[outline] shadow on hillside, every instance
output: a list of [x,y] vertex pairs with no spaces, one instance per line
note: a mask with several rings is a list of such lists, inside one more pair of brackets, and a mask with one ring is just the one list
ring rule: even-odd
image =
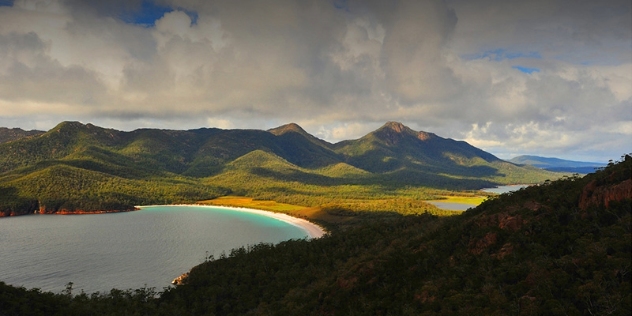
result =
[[396,189],[405,188],[411,186],[425,186],[445,189],[462,190],[479,189],[485,187],[491,187],[498,184],[489,180],[473,179],[466,179],[428,172],[415,171],[405,169],[388,173],[376,174],[372,176],[368,176],[348,178],[333,178],[321,175],[311,174],[293,170],[285,172],[281,172],[263,168],[254,168],[250,170],[255,175],[280,181],[298,182],[310,185],[325,186],[352,185],[376,185],[385,187],[385,189]]
[[289,170],[285,172],[281,172],[264,168],[256,167],[250,169],[250,172],[258,176],[269,178],[271,178],[282,181],[299,182],[307,184],[323,186],[331,186],[344,184],[348,184],[347,179],[338,179],[316,174],[307,173],[294,170]]
[[37,200],[27,198],[20,196],[18,188],[13,187],[0,187],[0,217],[4,216],[15,215],[20,215],[32,213],[33,211],[37,209]]
[[494,182],[489,180],[477,179],[466,179],[455,177],[448,175],[437,174],[426,172],[404,170],[400,170],[391,173],[378,175],[379,179],[377,182],[390,188],[405,188],[411,186],[426,186],[440,189],[457,190],[473,190],[498,185]]
[[150,175],[158,173],[149,169],[137,168],[133,166],[119,165],[96,160],[88,158],[83,159],[61,160],[47,160],[38,162],[30,166],[19,168],[6,172],[5,175],[25,176],[29,174],[44,170],[51,167],[62,166],[72,167],[89,171],[98,172],[114,176],[117,176],[129,179],[141,179]]
[[385,210],[365,211],[356,211],[339,206],[323,208],[317,213],[310,216],[310,220],[315,222],[332,232],[343,231],[347,229],[374,224],[382,225],[388,222],[395,222],[407,219],[414,219],[425,218],[429,219],[438,217],[428,213],[412,215],[405,215],[392,211]]

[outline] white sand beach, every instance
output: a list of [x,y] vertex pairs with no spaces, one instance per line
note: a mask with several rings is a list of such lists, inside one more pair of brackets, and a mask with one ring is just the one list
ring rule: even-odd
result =
[[[253,213],[277,219],[302,229],[305,231],[310,239],[323,237],[327,232],[323,227],[304,219],[291,216],[286,214],[254,209],[237,207],[221,206],[194,204],[177,204],[173,206],[184,206],[203,207],[225,209],[236,211]],[[149,205],[145,206],[137,206],[138,208],[149,207]]]
[[304,219],[291,216],[286,214],[254,209],[235,207],[222,206],[200,205],[194,205],[197,206],[203,206],[213,208],[230,209],[228,210],[240,211],[259,214],[280,220],[305,230],[310,238],[317,238],[321,237],[326,234],[325,229],[320,226],[313,223]]

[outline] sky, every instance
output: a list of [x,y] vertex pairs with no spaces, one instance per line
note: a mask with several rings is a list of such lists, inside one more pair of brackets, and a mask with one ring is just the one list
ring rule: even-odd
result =
[[199,0],[0,0],[0,127],[47,130],[63,121],[74,120],[122,130],[142,128],[189,129],[204,127],[251,129],[267,129],[294,122],[315,136],[333,143],[343,140],[359,138],[390,121],[400,121],[411,128],[467,142],[504,159],[525,154],[584,161],[607,162],[632,151],[632,3],[628,0],[595,1],[573,0],[454,0],[436,1],[414,0],[281,0],[275,1],[253,0],[210,1]]

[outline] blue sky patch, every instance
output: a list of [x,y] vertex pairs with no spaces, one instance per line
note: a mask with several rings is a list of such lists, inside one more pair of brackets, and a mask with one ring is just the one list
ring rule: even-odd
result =
[[0,6],[13,6],[13,4],[14,0],[0,0]]
[[[174,11],[174,8],[166,6],[157,5],[154,1],[144,0],[139,10],[127,12],[121,16],[121,19],[127,23],[141,25],[149,27],[155,26],[155,22],[167,13]],[[191,24],[193,25],[197,23],[198,16],[197,12],[181,9],[183,8],[177,8],[188,15],[191,20]]]
[[180,8],[178,9],[184,12],[188,15],[191,20],[191,25],[193,25],[197,24],[198,14],[197,12],[193,11],[185,10]]
[[530,52],[518,52],[506,50],[506,49],[499,48],[497,49],[490,50],[480,53],[462,55],[462,59],[463,58],[467,60],[484,59],[488,59],[494,61],[510,60],[518,58],[524,58],[543,59],[539,52],[532,51]]
[[154,26],[156,21],[169,12],[173,11],[172,7],[162,6],[157,5],[152,1],[143,0],[142,4],[140,9],[129,12],[124,13],[120,18],[127,23],[140,25],[147,26]]
[[531,74],[535,72],[540,72],[540,69],[538,68],[532,67],[516,66],[511,67],[515,69],[516,69],[524,73]]

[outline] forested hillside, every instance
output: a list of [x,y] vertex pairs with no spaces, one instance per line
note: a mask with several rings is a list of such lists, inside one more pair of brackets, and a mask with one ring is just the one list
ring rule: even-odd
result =
[[11,129],[4,127],[0,127],[0,144],[5,142],[14,141],[22,138],[40,135],[44,133],[43,131],[34,130],[28,131],[23,130],[19,128],[11,128]]
[[626,155],[622,160],[585,177],[568,177],[493,198],[459,216],[437,217],[429,215],[405,216],[389,213],[314,240],[293,240],[274,245],[261,244],[234,250],[222,258],[213,258],[192,269],[184,284],[157,294],[152,288],[87,295],[72,295],[70,286],[65,293],[56,294],[11,287],[0,282],[0,311],[5,315],[44,314],[49,315],[411,315],[629,315],[632,311],[632,235],[631,226],[632,192],[632,156]]
[[390,122],[361,139],[332,144],[310,135],[296,124],[288,124],[272,130],[226,130],[205,128],[187,131],[144,129],[126,132],[75,122],[64,122],[47,132],[21,136],[0,145],[0,215],[16,215],[37,212],[45,213],[132,210],[134,205],[153,204],[189,203],[231,194],[285,201],[292,199],[305,206],[316,206],[333,201],[322,199],[332,192],[346,192],[345,197],[338,194],[336,198],[353,199],[387,195],[392,198],[411,194],[411,187],[421,192],[428,188],[444,190],[468,190],[508,183],[538,183],[561,175],[529,167],[521,167],[501,160],[464,142],[442,138],[434,134],[414,131],[398,123]]

